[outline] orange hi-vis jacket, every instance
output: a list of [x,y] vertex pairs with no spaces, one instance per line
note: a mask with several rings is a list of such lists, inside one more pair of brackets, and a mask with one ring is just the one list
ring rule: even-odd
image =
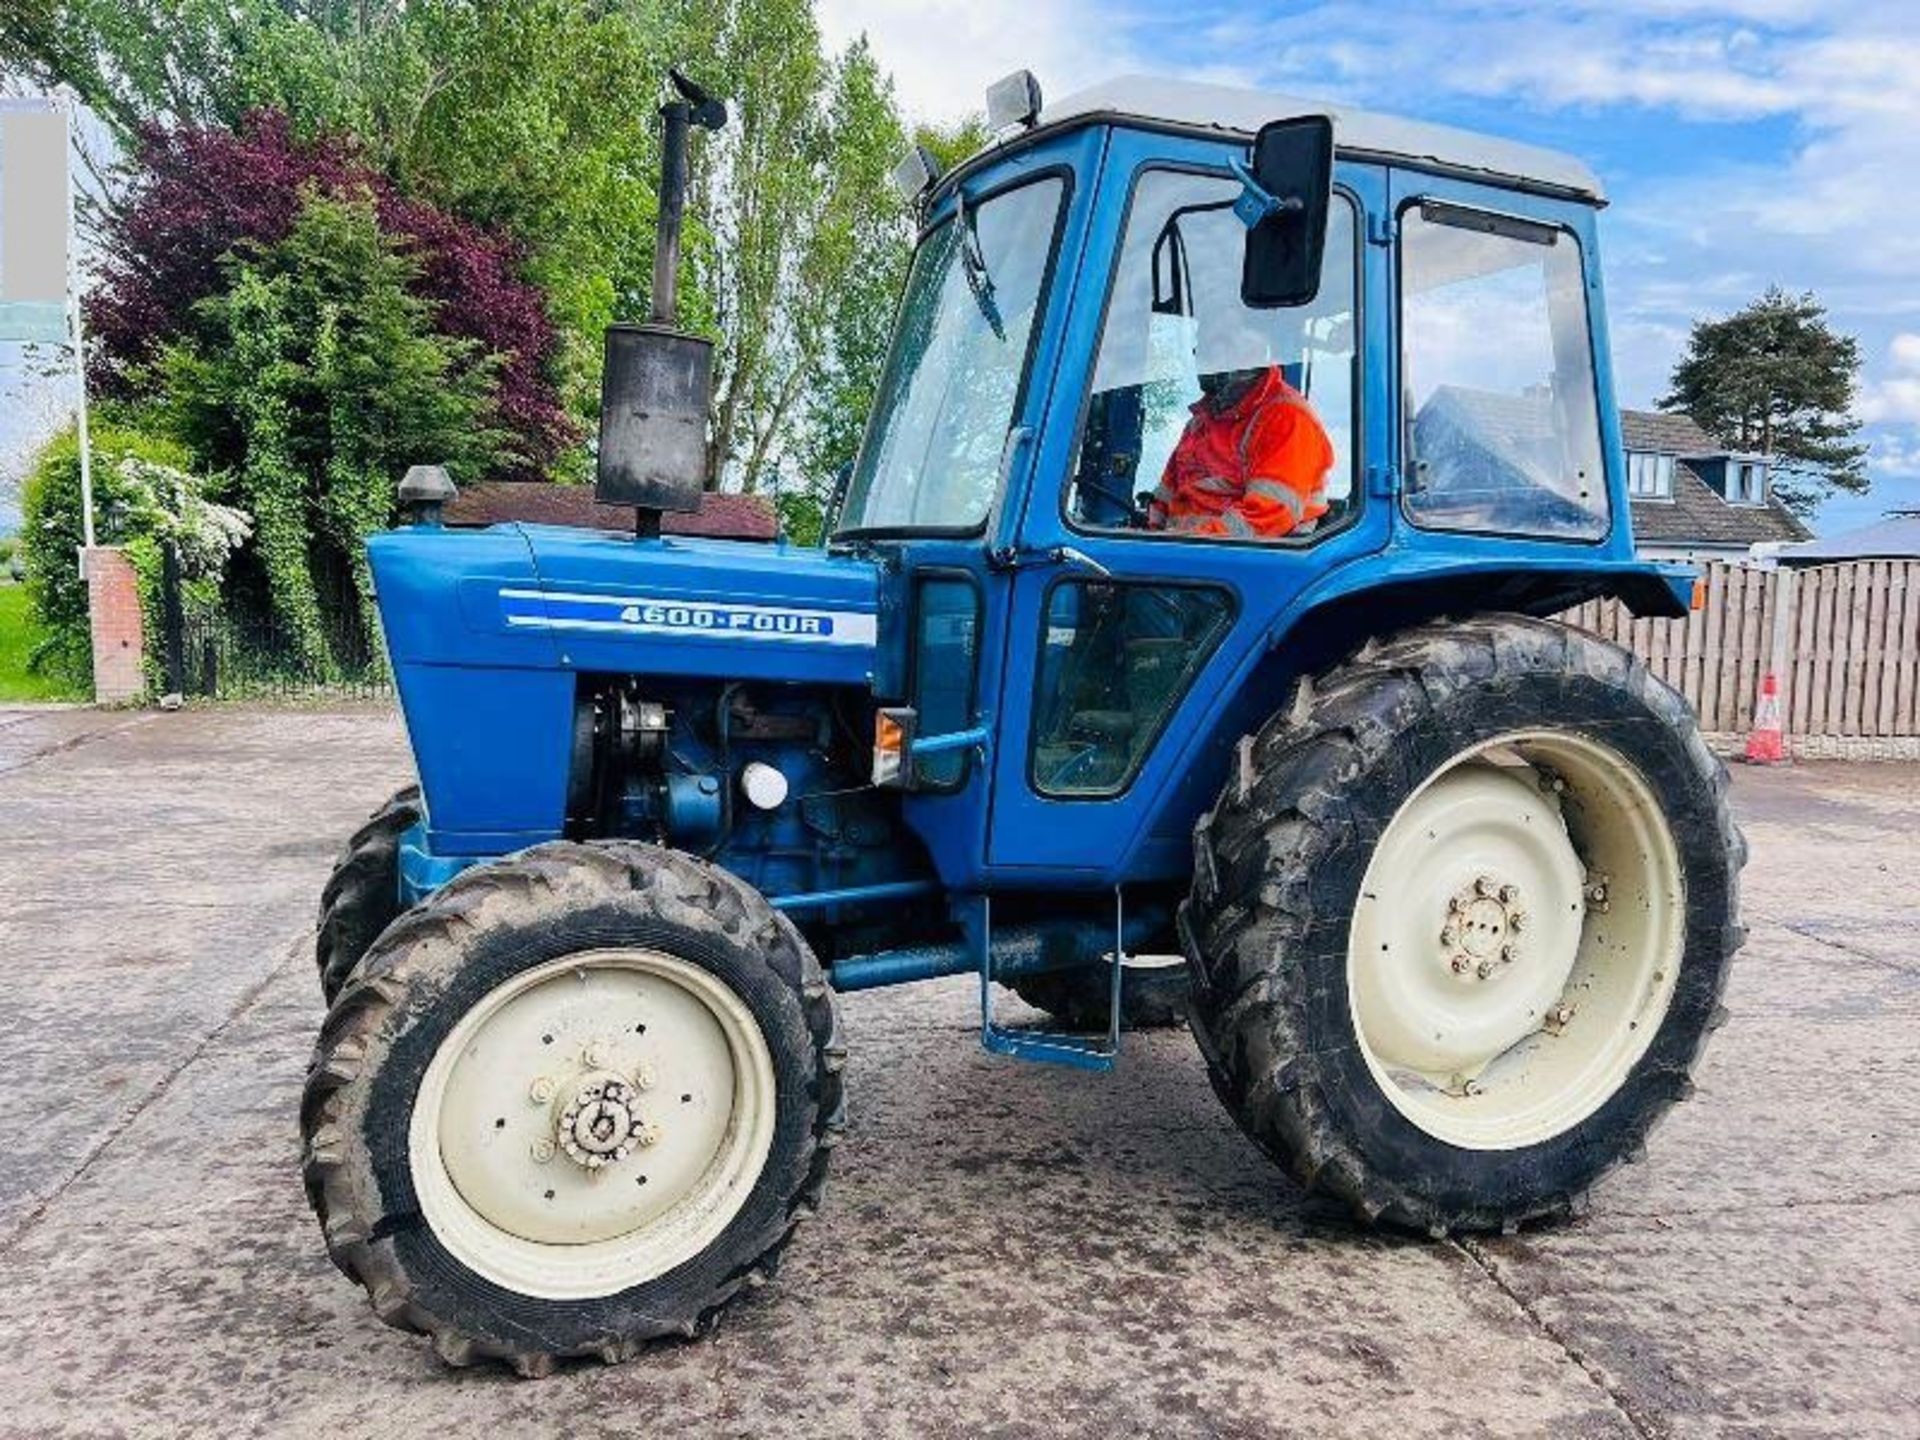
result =
[[1192,406],[1192,416],[1149,503],[1147,527],[1188,534],[1233,538],[1278,538],[1316,521],[1327,512],[1326,479],[1334,460],[1331,443],[1304,396],[1286,381],[1277,367],[1272,367],[1230,408],[1217,414],[1204,398]]

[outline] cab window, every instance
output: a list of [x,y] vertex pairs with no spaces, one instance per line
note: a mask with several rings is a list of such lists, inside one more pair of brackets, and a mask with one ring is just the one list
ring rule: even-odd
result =
[[1403,376],[1408,470],[1403,487],[1406,512],[1416,523],[1433,528],[1590,540],[1606,535],[1609,510],[1602,463],[1583,265],[1576,238],[1563,229],[1434,202],[1421,202],[1404,213],[1401,230]]
[[1125,789],[1132,781],[1177,704],[1226,633],[1234,614],[1228,593],[1211,587],[1070,579],[1056,584],[1048,597],[1036,685],[1032,780],[1038,793],[1062,798],[1111,796]]
[[1066,184],[1051,175],[972,202],[963,196],[950,215],[922,239],[912,264],[890,354],[850,485],[839,533],[921,531],[963,532],[981,526],[992,507],[1010,426],[1016,416],[1053,269]]
[[1299,540],[1332,530],[1349,511],[1353,491],[1356,348],[1355,210],[1338,192],[1330,211],[1320,291],[1313,304],[1296,308],[1251,309],[1239,300],[1246,229],[1230,209],[1242,187],[1229,176],[1156,169],[1143,172],[1136,186],[1101,337],[1085,419],[1069,483],[1068,516],[1081,528],[1156,534],[1170,538],[1254,541]]

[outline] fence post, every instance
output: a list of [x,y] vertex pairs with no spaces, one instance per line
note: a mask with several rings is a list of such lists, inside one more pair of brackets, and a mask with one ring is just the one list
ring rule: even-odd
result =
[[1768,670],[1777,677],[1782,691],[1783,713],[1790,713],[1795,662],[1794,645],[1797,592],[1797,572],[1790,567],[1780,566],[1773,573],[1776,587],[1768,656]]
[[161,594],[162,649],[165,691],[162,703],[177,702],[184,692],[184,618],[179,557],[176,545],[170,539],[162,549]]

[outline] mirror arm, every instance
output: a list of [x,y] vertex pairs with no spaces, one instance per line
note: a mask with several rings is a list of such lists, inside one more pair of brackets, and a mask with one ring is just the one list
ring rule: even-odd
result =
[[1275,196],[1262,187],[1246,162],[1237,157],[1228,157],[1228,166],[1243,187],[1241,196],[1233,205],[1234,213],[1249,230],[1274,215],[1305,210],[1305,203],[1298,195],[1284,198]]

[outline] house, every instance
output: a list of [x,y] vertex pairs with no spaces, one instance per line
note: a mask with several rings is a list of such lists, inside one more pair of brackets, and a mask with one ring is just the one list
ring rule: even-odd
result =
[[[443,511],[449,525],[472,526],[516,522],[610,530],[631,534],[635,523],[633,507],[598,503],[592,486],[518,481],[486,481],[463,487]],[[663,534],[772,542],[778,529],[772,504],[763,496],[709,492],[702,495],[699,510],[687,513],[663,513],[660,526]]]
[[1895,511],[1881,520],[1858,528],[1798,545],[1783,547],[1776,556],[1780,564],[1798,567],[1829,564],[1855,560],[1920,560],[1920,511]]
[[1764,456],[1734,451],[1714,441],[1688,415],[1622,410],[1621,416],[1636,553],[1646,559],[1745,561],[1755,545],[1791,544],[1808,540],[1812,532],[1772,497],[1769,460]]

